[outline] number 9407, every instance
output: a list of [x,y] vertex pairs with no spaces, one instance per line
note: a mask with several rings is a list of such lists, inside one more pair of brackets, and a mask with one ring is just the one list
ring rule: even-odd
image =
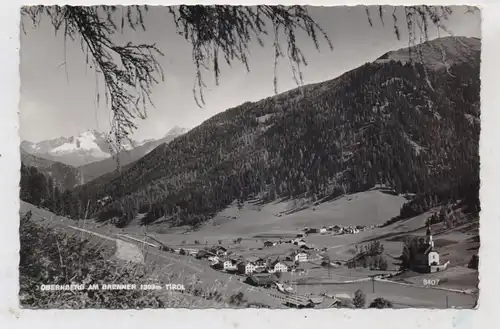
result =
[[433,286],[438,285],[440,280],[438,279],[423,279],[423,285],[428,286]]

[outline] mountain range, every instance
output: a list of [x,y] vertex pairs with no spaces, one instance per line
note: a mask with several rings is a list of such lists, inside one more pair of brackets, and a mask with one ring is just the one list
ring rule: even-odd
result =
[[123,141],[122,145],[123,149],[120,153],[114,154],[107,134],[94,130],[88,130],[76,136],[56,138],[35,143],[24,140],[21,144],[21,159],[24,165],[36,167],[40,172],[47,174],[54,179],[57,185],[67,190],[115,170],[118,164],[118,158],[121,166],[125,166],[139,159],[163,143],[168,143],[177,137],[187,132],[188,128],[181,128],[176,126],[167,132],[165,136],[157,140],[150,139],[139,142],[133,141]]
[[[57,161],[70,166],[76,167],[111,157],[113,152],[106,133],[101,132],[94,130],[88,130],[76,136],[66,137],[61,137],[36,143],[25,141],[21,142],[21,148],[28,153],[45,159]],[[129,149],[134,148],[129,141],[124,141],[123,149]]]
[[189,131],[189,129],[176,126],[168,131],[162,138],[156,140],[152,139],[146,140],[140,143],[137,143],[135,148],[127,149],[112,157],[110,157],[101,161],[93,162],[80,166],[79,168],[82,173],[85,182],[88,182],[105,174],[113,172],[117,168],[118,162],[121,167],[125,167],[141,158],[163,143],[169,143],[178,137]]
[[[479,76],[481,42],[478,38],[448,37],[430,41],[413,47],[389,52],[332,80],[304,86],[255,102],[248,102],[220,113],[167,144],[160,145],[138,160],[123,167],[121,172],[102,176],[74,189],[71,196],[58,211],[78,217],[79,204],[92,204],[91,214],[101,221],[112,220],[120,226],[125,226],[141,212],[143,225],[162,217],[175,218],[174,225],[199,225],[236,200],[241,202],[248,198],[259,198],[264,202],[287,198],[305,197],[316,202],[322,202],[343,194],[367,190],[378,184],[391,187],[396,193],[413,193],[422,198],[426,207],[447,198],[460,198],[479,182],[480,81]],[[112,200],[103,205],[102,199]]]

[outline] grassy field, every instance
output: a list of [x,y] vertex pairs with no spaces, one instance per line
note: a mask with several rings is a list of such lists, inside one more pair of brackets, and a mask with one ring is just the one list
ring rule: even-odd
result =
[[[421,307],[444,308],[447,302],[449,307],[473,307],[477,296],[421,287],[424,279],[439,278],[442,288],[477,289],[477,271],[467,269],[466,265],[479,246],[477,224],[468,223],[451,230],[436,234],[434,238],[443,262],[450,261],[450,269],[438,274],[405,273],[398,281],[412,286],[379,282],[375,282],[375,294],[371,282],[352,282],[375,274],[391,273],[399,268],[398,261],[392,259],[401,255],[403,238],[408,235],[425,235],[424,221],[434,209],[426,213],[385,227],[375,227],[357,234],[331,235],[310,234],[304,240],[319,249],[311,252],[313,262],[300,264],[306,271],[300,277],[301,284],[292,285],[296,292],[306,294],[328,293],[353,295],[358,288],[366,292],[369,298],[382,297],[392,300],[400,307]],[[186,227],[170,228],[164,224],[145,227],[132,225],[124,229],[117,229],[109,225],[101,225],[90,220],[77,222],[54,216],[47,212],[42,217],[51,216],[54,223],[67,223],[112,236],[123,233],[141,240],[145,233],[173,248],[199,249],[220,243],[236,256],[257,256],[265,258],[273,258],[286,256],[298,247],[288,243],[278,244],[272,247],[264,247],[263,242],[267,240],[276,241],[280,238],[289,239],[302,231],[304,227],[317,227],[335,225],[355,225],[370,226],[380,224],[399,213],[400,207],[405,201],[404,197],[391,195],[375,190],[347,196],[322,204],[295,211],[293,202],[277,202],[261,205],[248,201],[240,210],[235,203],[216,216],[196,232]],[[243,277],[230,275],[212,269],[206,261],[158,250],[154,248],[144,247],[142,251],[145,263],[156,267],[163,281],[201,285],[203,289],[223,291],[227,295],[241,290],[250,301],[276,307],[283,307],[282,302],[270,296],[270,290],[254,288],[240,281]],[[383,243],[388,265],[388,272],[379,272],[363,268],[349,269],[344,266],[327,269],[320,266],[320,257],[327,256],[333,261],[345,262],[356,254],[356,246],[361,246],[377,239]],[[285,272],[281,278],[282,282],[297,283],[297,277]],[[236,238],[241,238],[241,243],[234,243]]]

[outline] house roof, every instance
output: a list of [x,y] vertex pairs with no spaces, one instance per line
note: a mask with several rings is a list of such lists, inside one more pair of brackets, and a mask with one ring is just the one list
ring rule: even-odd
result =
[[315,304],[319,304],[323,302],[324,298],[322,297],[312,297],[311,296],[310,301]]
[[330,308],[336,305],[340,300],[336,298],[331,299],[329,298],[324,298],[324,300],[318,306],[318,308],[322,309],[326,308]]
[[270,263],[271,266],[274,266],[279,263],[284,263],[278,259],[275,260]]
[[311,304],[311,301],[309,297],[305,296],[292,294],[285,297],[285,302],[289,304],[304,306]]
[[274,281],[270,275],[251,275],[247,278],[258,284],[266,284],[273,283]]
[[254,273],[261,273],[266,272],[266,269],[262,267],[256,267],[254,271]]
[[259,257],[255,256],[250,256],[246,258],[246,261],[249,262],[253,262],[262,261],[263,259]]
[[243,260],[238,262],[238,266],[254,265],[253,262],[245,261],[247,260]]

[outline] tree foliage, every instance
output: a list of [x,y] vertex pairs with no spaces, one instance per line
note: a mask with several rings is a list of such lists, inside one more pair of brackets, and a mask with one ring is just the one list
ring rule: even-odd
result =
[[357,291],[356,289],[355,295],[353,299],[353,303],[356,308],[364,308],[366,304],[366,296],[362,290],[358,289]]
[[422,266],[427,266],[427,259],[425,253],[429,246],[425,238],[426,237],[410,236],[403,241],[403,250],[400,258],[401,260],[401,265],[402,269],[417,269]]
[[393,303],[390,301],[386,299],[382,298],[376,298],[370,303],[369,308],[376,308],[380,309],[387,308],[393,308]]
[[471,259],[468,264],[468,268],[475,269],[477,270],[479,266],[479,255],[475,254],[471,257]]

